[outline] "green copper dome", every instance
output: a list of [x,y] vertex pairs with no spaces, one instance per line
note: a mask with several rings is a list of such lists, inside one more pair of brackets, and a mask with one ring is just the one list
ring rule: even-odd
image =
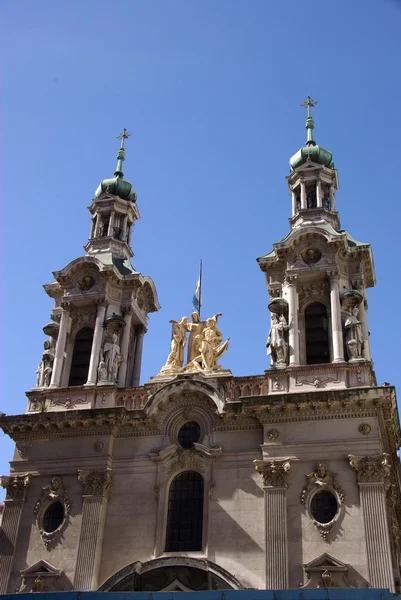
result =
[[308,115],[306,121],[306,126],[308,137],[306,144],[296,153],[291,157],[290,162],[291,171],[299,167],[308,161],[323,165],[329,168],[334,168],[333,157],[331,153],[317,145],[313,138],[314,121],[313,120],[310,113],[310,108],[314,106],[317,102],[312,100],[309,95],[306,101],[301,106],[308,108]]
[[118,137],[121,141],[121,146],[118,152],[117,159],[117,166],[113,178],[103,179],[99,185],[95,193],[96,198],[100,197],[103,193],[107,192],[113,195],[120,197],[121,199],[136,202],[137,196],[132,184],[130,182],[123,179],[124,175],[122,169],[122,164],[125,158],[124,140],[128,138],[131,135],[124,129],[122,133]]

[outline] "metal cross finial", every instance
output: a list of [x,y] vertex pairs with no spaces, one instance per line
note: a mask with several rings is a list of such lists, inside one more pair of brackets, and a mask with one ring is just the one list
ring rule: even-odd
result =
[[131,136],[131,134],[124,128],[122,132],[117,136],[117,139],[121,139],[121,148],[124,148],[124,140]]
[[308,117],[311,117],[310,109],[315,106],[318,102],[314,100],[313,101],[309,95],[308,96],[306,99],[300,106],[308,109]]

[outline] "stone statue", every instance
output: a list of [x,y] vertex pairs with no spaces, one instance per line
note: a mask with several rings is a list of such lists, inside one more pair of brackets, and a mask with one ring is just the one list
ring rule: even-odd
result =
[[187,364],[191,363],[200,352],[200,338],[196,339],[197,337],[201,335],[205,327],[205,322],[200,320],[199,313],[195,311],[192,314],[192,322],[187,324],[187,329],[190,333],[188,343],[188,349]]
[[182,370],[184,359],[184,350],[186,343],[186,335],[188,328],[188,317],[184,317],[179,320],[181,321],[169,320],[172,325],[172,337],[169,354],[165,366],[161,369],[161,373],[174,371],[178,372]]
[[277,314],[273,313],[271,319],[271,327],[266,344],[267,350],[267,354],[271,354],[271,362],[272,366],[279,366],[283,367],[287,365],[288,351],[288,344],[286,340],[288,328],[286,320],[283,314],[278,317]]
[[98,380],[99,382],[103,381],[107,381],[107,368],[106,364],[104,360],[103,352],[101,350],[100,357],[98,368]]
[[363,349],[363,342],[362,329],[361,322],[358,320],[359,310],[356,305],[352,310],[352,314],[347,318],[345,322],[346,338],[346,342],[349,360],[358,359],[364,358],[363,357],[362,353]]
[[37,375],[36,387],[48,387],[50,384],[55,354],[53,344],[53,338],[51,341],[47,340],[44,343],[44,351],[42,355],[42,359],[36,371],[35,372]]
[[222,343],[223,335],[217,328],[217,322],[222,313],[218,313],[213,317],[206,320],[204,328],[201,334],[197,335],[195,339],[198,345],[199,353],[191,362],[188,366],[188,370],[203,370],[214,371],[220,368],[216,361],[225,353],[229,345],[229,340]]
[[34,583],[32,587],[32,592],[43,592],[45,587],[45,582],[44,578],[40,575],[38,575],[38,576],[34,581]]
[[321,577],[323,585],[324,588],[328,588],[333,587],[332,575],[331,572],[326,569],[321,575]]
[[[101,379],[101,381],[117,381],[118,370],[123,358],[120,352],[120,347],[118,343],[118,333],[114,332],[112,336],[112,341],[104,344],[103,352],[100,358],[101,358],[100,363],[105,363],[102,366],[102,376],[106,375],[106,379]],[[100,376],[99,367],[98,369],[98,373]]]

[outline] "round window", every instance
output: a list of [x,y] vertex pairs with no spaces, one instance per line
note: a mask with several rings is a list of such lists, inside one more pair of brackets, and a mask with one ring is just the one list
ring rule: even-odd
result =
[[338,504],[336,499],[334,495],[330,492],[326,490],[322,490],[314,495],[312,499],[310,507],[312,516],[317,522],[322,524],[326,524],[333,520],[337,513],[338,509]]
[[55,532],[62,523],[64,519],[64,508],[61,502],[53,502],[46,510],[43,516],[43,530],[47,533]]
[[194,422],[186,422],[180,429],[178,433],[178,442],[180,446],[184,449],[189,449],[193,447],[194,443],[198,442],[200,438],[200,427],[198,423]]

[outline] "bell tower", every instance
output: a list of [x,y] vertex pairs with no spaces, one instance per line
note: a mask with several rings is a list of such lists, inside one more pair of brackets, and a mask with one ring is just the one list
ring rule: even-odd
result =
[[[99,185],[89,209],[91,216],[90,238],[85,246],[86,255],[76,259],[60,270],[54,272],[55,281],[44,286],[46,293],[55,300],[51,320],[43,329],[48,338],[44,343],[44,351],[37,372],[36,388],[27,394],[31,403],[35,407],[41,402],[50,403],[54,409],[65,409],[66,395],[70,404],[84,403],[87,408],[95,408],[101,387],[104,406],[107,387],[111,404],[114,389],[139,386],[143,341],[149,314],[160,309],[153,280],[135,270],[130,261],[133,254],[131,247],[132,231],[136,220],[140,218],[137,202],[137,196],[132,184],[124,178],[122,167],[126,156],[124,143],[130,135],[125,128],[118,137],[122,141],[117,156],[117,165],[113,178],[103,179]],[[68,394],[59,395],[61,389],[68,390]]]
[[374,385],[366,312],[367,308],[366,289],[375,285],[374,265],[370,245],[356,241],[346,230],[341,229],[339,215],[336,209],[336,194],[339,187],[338,174],[334,166],[332,154],[318,145],[313,137],[314,123],[310,110],[318,103],[309,96],[301,106],[307,109],[306,129],[308,141],[290,158],[290,174],[287,179],[292,202],[292,215],[289,220],[291,228],[289,234],[275,245],[272,251],[258,259],[259,266],[265,274],[268,292],[270,298],[271,326],[267,347],[271,357],[271,368],[267,371],[271,392],[300,391],[321,387],[336,389]]

